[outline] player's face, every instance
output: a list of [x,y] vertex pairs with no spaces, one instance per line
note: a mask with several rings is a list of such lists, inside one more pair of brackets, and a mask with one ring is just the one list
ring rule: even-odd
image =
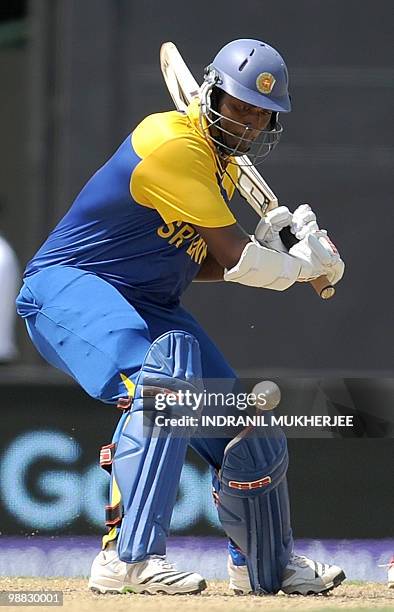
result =
[[[224,93],[220,101],[218,110],[224,117],[220,122],[220,127],[226,132],[222,132],[222,137],[225,145],[231,148],[237,147],[239,151],[245,153],[249,150],[251,143],[247,141],[253,141],[258,137],[262,130],[267,128],[271,119],[272,111],[260,108],[244,102],[226,93]],[[245,134],[245,127],[249,128]]]

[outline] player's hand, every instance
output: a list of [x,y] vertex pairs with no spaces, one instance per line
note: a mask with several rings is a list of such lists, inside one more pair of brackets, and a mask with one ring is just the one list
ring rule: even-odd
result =
[[298,280],[304,282],[314,279],[322,275],[326,275],[329,282],[334,285],[341,279],[344,273],[344,264],[335,246],[328,237],[326,230],[320,230],[309,234],[290,249],[289,254],[297,258],[301,263],[301,268]]
[[290,231],[295,235],[298,240],[302,240],[310,233],[319,231],[319,229],[316,218],[316,215],[308,204],[302,204],[294,211],[290,227]]
[[260,220],[256,228],[254,236],[259,243],[268,248],[287,253],[287,250],[280,237],[279,232],[285,227],[291,225],[292,219],[292,215],[286,206],[280,206],[268,212],[266,216]]

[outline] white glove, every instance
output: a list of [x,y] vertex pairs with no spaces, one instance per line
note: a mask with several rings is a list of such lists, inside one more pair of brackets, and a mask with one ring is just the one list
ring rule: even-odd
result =
[[295,235],[298,240],[302,240],[306,235],[310,233],[320,231],[316,219],[316,215],[308,204],[302,204],[295,210],[292,216],[292,220],[290,230]]
[[268,248],[287,253],[288,252],[281,239],[278,233],[285,227],[291,225],[292,219],[292,215],[286,206],[280,206],[268,212],[266,216],[260,220],[256,228],[254,236],[259,243]]
[[341,279],[344,273],[344,264],[335,246],[328,237],[326,230],[320,230],[313,233],[307,234],[305,238],[291,248],[289,254],[297,258],[301,263],[301,269],[297,280],[302,282],[309,281],[322,275],[326,275],[330,284],[334,285]]

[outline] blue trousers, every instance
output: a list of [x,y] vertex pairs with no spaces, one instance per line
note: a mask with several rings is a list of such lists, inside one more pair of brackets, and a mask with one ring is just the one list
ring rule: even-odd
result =
[[[17,311],[24,319],[32,342],[46,361],[74,378],[89,395],[106,403],[116,404],[119,398],[128,396],[127,382],[135,380],[148,349],[152,342],[165,332],[178,329],[191,333],[199,342],[201,353],[203,378],[235,379],[236,375],[221,353],[196,320],[181,306],[170,308],[142,302],[131,304],[109,283],[95,275],[76,268],[64,266],[53,266],[26,278],[17,300]],[[191,439],[190,445],[215,469],[220,467],[227,438]]]

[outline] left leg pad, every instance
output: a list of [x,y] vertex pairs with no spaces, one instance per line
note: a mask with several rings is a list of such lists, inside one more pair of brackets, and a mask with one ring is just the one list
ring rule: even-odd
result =
[[259,438],[254,431],[238,436],[227,447],[219,477],[218,508],[219,518],[224,529],[229,537],[246,557],[253,592],[262,592],[275,593],[280,589],[284,569],[288,562],[293,546],[286,476],[288,461],[286,438],[279,428],[270,430],[263,438],[259,432]]

